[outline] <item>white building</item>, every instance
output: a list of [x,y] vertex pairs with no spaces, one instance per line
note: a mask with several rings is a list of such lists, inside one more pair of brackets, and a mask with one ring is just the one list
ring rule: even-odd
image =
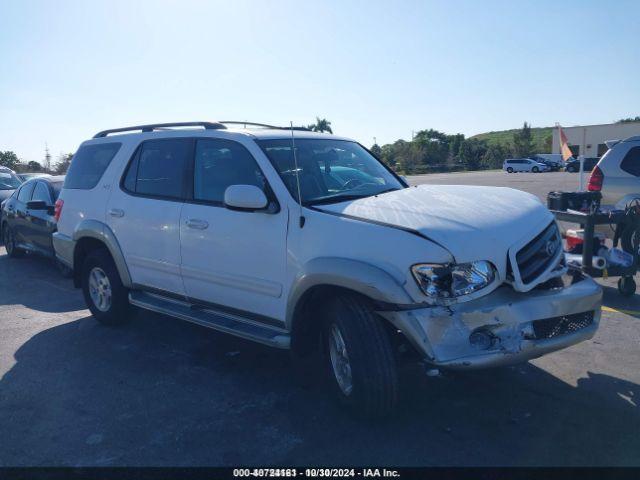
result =
[[[561,127],[566,136],[570,148],[575,157],[582,154],[586,157],[600,157],[608,150],[604,142],[608,140],[624,139],[633,136],[640,135],[640,122],[631,122],[627,123],[619,123],[566,127]],[[553,128],[553,134],[552,153],[561,153],[558,128]]]

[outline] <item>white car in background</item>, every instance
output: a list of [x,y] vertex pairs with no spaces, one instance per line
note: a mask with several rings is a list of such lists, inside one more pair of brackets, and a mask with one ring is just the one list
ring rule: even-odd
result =
[[527,158],[521,158],[519,159],[506,159],[503,164],[503,170],[509,173],[520,172],[531,172],[535,173],[547,171],[551,169],[543,163]]

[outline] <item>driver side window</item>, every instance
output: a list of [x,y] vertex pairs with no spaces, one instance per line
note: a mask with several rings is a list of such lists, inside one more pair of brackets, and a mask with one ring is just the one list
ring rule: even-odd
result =
[[237,142],[221,139],[199,139],[196,144],[194,168],[194,187],[193,196],[194,200],[222,205],[224,200],[224,194],[227,188],[232,185],[255,185],[266,193],[266,180],[255,160],[248,150]]

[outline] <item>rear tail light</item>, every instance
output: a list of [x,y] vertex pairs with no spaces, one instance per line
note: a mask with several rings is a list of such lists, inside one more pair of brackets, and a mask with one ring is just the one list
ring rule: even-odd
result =
[[54,209],[54,217],[57,223],[58,220],[59,221],[61,215],[64,202],[62,199],[58,199],[55,204]]
[[602,170],[597,166],[595,166],[589,178],[588,185],[587,187],[588,191],[594,191],[599,192],[602,188],[604,176]]

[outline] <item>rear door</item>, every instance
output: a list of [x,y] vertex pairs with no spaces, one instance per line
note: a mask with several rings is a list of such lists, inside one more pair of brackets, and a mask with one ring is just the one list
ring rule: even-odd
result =
[[[280,325],[284,318],[285,303],[283,293],[286,259],[286,243],[288,212],[280,209],[263,173],[251,153],[240,143],[224,139],[207,138],[197,140],[194,159],[192,196],[183,207],[180,225],[181,241],[182,274],[187,295],[193,299],[219,310],[241,311],[243,315],[259,321]],[[271,201],[268,211],[239,211],[226,208],[223,201],[226,188],[237,184],[257,186],[262,189]]]
[[107,221],[121,246],[133,283],[137,286],[161,290],[172,294],[185,295],[180,270],[180,217],[185,195],[185,187],[188,159],[192,152],[193,140],[186,138],[166,138],[143,141],[138,147],[131,159],[120,182],[120,186],[115,188],[108,204]]
[[13,214],[14,221],[10,223],[16,243],[20,243],[28,245],[30,243],[27,238],[27,202],[30,201],[35,185],[33,180],[22,185],[16,197]]
[[[56,223],[51,211],[43,210],[28,210],[26,229],[26,234],[30,239],[35,248],[47,255],[53,255],[52,235],[56,227]],[[32,196],[31,201],[44,201],[48,207],[53,208],[53,199],[51,190],[48,183],[43,181],[37,181]]]

